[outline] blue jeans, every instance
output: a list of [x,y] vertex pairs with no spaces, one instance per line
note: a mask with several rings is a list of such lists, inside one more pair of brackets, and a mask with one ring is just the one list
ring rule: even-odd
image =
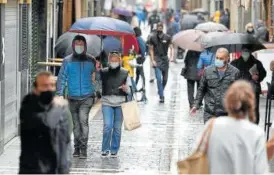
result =
[[130,78],[131,80],[132,87],[131,85],[131,91],[127,98],[129,100],[127,101],[132,101],[133,100],[133,96],[134,94],[137,90],[136,84],[133,77]]
[[122,111],[121,107],[113,107],[105,105],[102,106],[103,118],[104,125],[103,132],[102,151],[102,152],[106,152],[110,151],[112,153],[117,153],[120,147],[121,135],[121,130],[123,119]]
[[168,69],[164,71],[157,67],[153,69],[155,69],[155,75],[157,80],[158,94],[160,97],[164,97],[164,90],[167,83],[168,77]]

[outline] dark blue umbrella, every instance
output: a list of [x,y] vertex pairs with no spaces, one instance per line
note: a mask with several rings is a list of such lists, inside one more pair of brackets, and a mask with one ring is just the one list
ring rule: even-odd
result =
[[123,8],[119,8],[117,7],[115,8],[111,11],[115,14],[119,15],[128,16],[128,17],[132,16],[132,12],[129,11]]
[[107,36],[103,41],[103,48],[105,52],[107,55],[112,51],[118,51],[122,53],[122,46],[120,40],[119,40],[116,38],[112,36]]
[[123,21],[112,18],[106,17],[90,17],[88,18],[83,18],[78,20],[74,23],[70,29],[70,32],[80,33],[98,35],[106,35],[117,36],[134,35],[134,32],[131,26],[127,23]]

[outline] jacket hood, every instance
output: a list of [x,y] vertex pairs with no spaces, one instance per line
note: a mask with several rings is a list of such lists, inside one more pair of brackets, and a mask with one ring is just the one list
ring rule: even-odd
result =
[[84,42],[85,49],[82,55],[85,55],[87,51],[87,45],[86,38],[84,36],[80,35],[76,35],[73,40],[72,42],[73,54],[73,55],[79,55],[77,54],[76,54],[75,49],[75,42],[76,40],[80,40]]

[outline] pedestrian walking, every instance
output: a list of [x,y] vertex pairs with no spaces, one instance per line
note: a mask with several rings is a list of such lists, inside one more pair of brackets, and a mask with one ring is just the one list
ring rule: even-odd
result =
[[197,66],[197,72],[200,77],[203,75],[205,68],[211,65],[214,65],[215,59],[215,54],[210,51],[212,50],[208,49],[206,49],[200,54],[199,59]]
[[[155,72],[151,61],[149,62],[150,64],[149,68],[150,72],[149,70],[150,74],[150,83],[153,83],[155,79]],[[147,54],[150,56],[148,57],[152,57],[150,55],[149,47],[150,43],[149,45],[150,39],[155,33],[155,31],[151,33],[150,33],[146,42],[147,50]]]
[[149,23],[151,32],[153,32],[157,27],[157,25],[160,21],[160,17],[157,13],[157,10],[154,10],[152,15],[150,16],[148,20],[148,25]]
[[194,106],[191,111],[191,114],[195,114],[201,103],[203,99],[205,104],[204,111],[204,122],[208,121],[212,116],[220,117],[221,116],[226,116],[227,114],[224,107],[223,101],[225,92],[228,88],[235,80],[239,79],[239,70],[232,65],[228,64],[229,58],[229,53],[227,49],[223,48],[219,48],[216,53],[216,59],[214,65],[210,66],[206,68],[202,77],[200,81],[200,85],[198,89]]
[[228,14],[227,15],[225,11],[223,11],[221,12],[220,23],[222,24],[228,28],[228,30],[230,25],[229,24],[230,22]]
[[245,28],[245,32],[250,35],[254,37],[255,36],[255,32],[254,27],[252,23],[248,23]]
[[259,40],[262,43],[268,42],[269,40],[268,36],[267,38],[268,32],[267,27],[265,25],[263,20],[259,20],[256,22],[255,29],[255,38]]
[[158,23],[157,28],[157,33],[150,37],[150,57],[154,68],[157,81],[158,93],[158,94],[160,98],[160,103],[164,103],[164,90],[167,83],[168,77],[169,65],[168,50],[170,47],[170,60],[173,60],[173,55],[174,57],[173,51],[173,47],[171,42],[171,38],[170,36],[163,33],[163,25],[162,23]]
[[87,46],[85,38],[80,35],[76,35],[72,43],[73,51],[74,51],[72,55],[67,56],[64,60],[59,73],[57,83],[57,95],[62,96],[66,85],[68,88],[68,97],[69,105],[73,120],[74,127],[73,131],[74,137],[74,151],[73,156],[83,159],[87,158],[87,145],[89,134],[89,113],[94,102],[95,93],[96,61],[91,57],[86,54]]
[[54,93],[56,89],[54,77],[50,72],[40,72],[35,78],[33,86],[34,88],[32,92],[25,96],[22,102],[20,112],[20,129],[21,151],[19,167],[19,174],[68,174],[71,163],[71,150],[70,139],[72,128],[72,121],[68,107],[68,104],[66,100],[55,97]]
[[111,154],[111,157],[116,157],[118,153],[120,147],[121,135],[121,129],[123,121],[123,116],[122,112],[121,105],[126,102],[126,98],[131,92],[130,88],[131,84],[131,80],[128,71],[121,67],[121,56],[119,52],[111,52],[109,55],[109,67],[102,70],[101,69],[102,89],[102,96],[101,100],[102,104],[103,119],[104,125],[103,131],[102,152],[102,156],[105,157]]
[[231,66],[232,65],[237,68],[240,72],[240,78],[248,81],[252,84],[254,89],[256,102],[256,109],[255,107],[256,115],[256,123],[259,124],[260,118],[260,114],[259,109],[261,89],[261,84],[260,84],[264,79],[266,76],[266,71],[261,62],[254,57],[248,49],[244,48],[242,51],[241,57],[238,59],[231,62]]
[[[208,138],[206,154],[208,161],[209,174],[268,174],[268,164],[266,150],[265,134],[262,128],[254,124],[255,118],[254,110],[255,108],[255,97],[251,86],[248,82],[242,81],[237,81],[230,86],[224,98],[225,108],[228,113],[228,117],[223,117],[209,120],[206,124],[202,134],[208,129],[211,129],[211,133]],[[198,138],[195,147],[196,149],[201,140],[201,134]]]
[[[139,27],[135,27],[134,29],[136,38],[137,38],[137,40],[139,48],[139,52],[136,59],[137,64],[141,65],[143,65],[146,59],[145,52],[146,54],[146,44],[142,38],[142,32],[140,28]],[[145,79],[144,70],[143,66],[139,67],[137,67],[136,70],[136,87],[139,81],[140,76],[141,76],[143,84],[142,83],[143,87],[142,89],[145,89]]]
[[185,65],[184,70],[182,70],[184,78],[187,80],[187,85],[188,99],[190,108],[191,110],[194,105],[194,101],[195,83],[198,90],[199,85],[200,77],[199,75],[198,77],[197,70],[197,64],[199,60],[199,58],[200,52],[192,51],[193,50],[189,50],[186,52],[185,61],[184,59]]

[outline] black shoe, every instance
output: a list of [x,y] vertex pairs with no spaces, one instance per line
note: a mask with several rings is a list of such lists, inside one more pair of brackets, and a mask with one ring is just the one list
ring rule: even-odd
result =
[[160,103],[164,103],[165,101],[164,97],[160,97]]
[[107,157],[109,154],[109,152],[102,152],[101,155],[103,157]]
[[79,157],[80,155],[80,150],[81,149],[77,148],[74,150],[73,157]]
[[118,155],[118,153],[111,153],[111,158],[116,158]]
[[87,157],[87,150],[85,149],[81,149],[80,156],[79,158],[82,159],[86,159]]
[[154,81],[154,79],[152,79],[151,78],[150,83],[153,83]]

